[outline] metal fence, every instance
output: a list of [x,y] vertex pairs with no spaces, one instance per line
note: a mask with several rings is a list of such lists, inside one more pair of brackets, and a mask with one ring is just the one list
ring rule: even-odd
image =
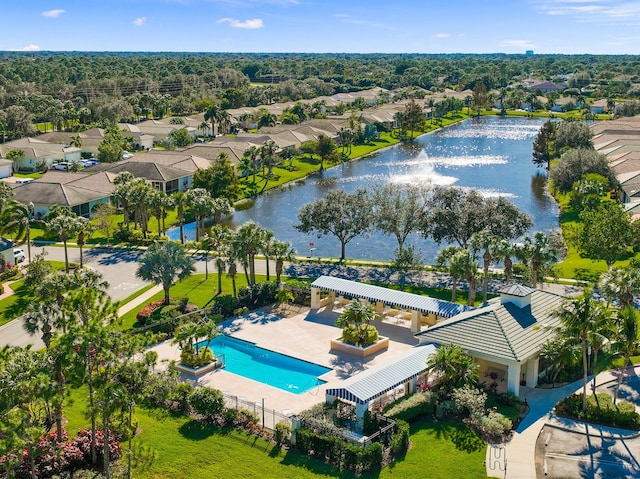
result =
[[275,430],[275,426],[279,421],[292,427],[291,412],[285,409],[280,411],[264,407],[264,401],[251,401],[241,396],[232,395],[223,392],[226,407],[238,410],[244,409],[247,410],[257,417],[260,425],[264,428],[271,430]]

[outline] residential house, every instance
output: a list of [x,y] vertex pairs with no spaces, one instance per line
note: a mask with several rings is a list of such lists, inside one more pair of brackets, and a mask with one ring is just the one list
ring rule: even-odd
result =
[[8,264],[8,266],[13,267],[15,264],[15,257],[13,252],[14,246],[13,242],[7,239],[0,237],[0,259],[4,264],[5,268]]
[[551,92],[557,93],[561,93],[566,89],[566,85],[562,84],[558,84],[548,81],[542,81],[531,84],[528,88],[532,92],[536,92],[538,91],[544,94]]
[[518,396],[521,386],[533,387],[537,386],[540,369],[540,351],[545,342],[553,337],[561,323],[554,314],[565,298],[553,293],[515,284],[500,290],[500,296],[489,301],[486,305],[457,315],[441,322],[415,335],[421,344],[453,344],[459,346],[475,359],[479,366],[480,379],[490,387],[494,381],[496,390],[503,388]]
[[36,217],[43,217],[53,205],[69,206],[79,216],[90,217],[93,207],[100,203],[108,203],[113,187],[111,178],[106,177],[101,178],[95,177],[93,173],[76,172],[49,171],[40,178],[26,184],[14,185],[14,199],[23,203],[33,203]]
[[0,179],[3,178],[7,178],[13,175],[13,161],[10,160],[0,159]]
[[600,114],[606,112],[608,108],[608,103],[607,99],[601,99],[594,102],[589,105],[590,109],[591,112],[595,114]]
[[192,185],[193,179],[193,173],[189,171],[184,170],[154,162],[137,161],[137,157],[136,160],[126,160],[115,163],[107,164],[99,164],[91,168],[92,171],[103,171],[112,174],[114,177],[119,173],[127,171],[137,178],[143,178],[156,189],[167,194],[171,194],[189,189]]
[[5,143],[0,145],[0,157],[5,158],[8,152],[12,150],[19,150],[23,152],[23,157],[15,161],[15,168],[17,171],[32,172],[36,170],[39,164],[43,161],[49,166],[58,161],[66,161],[71,162],[80,160],[81,152],[79,148],[69,146],[68,144],[54,143],[42,140],[41,137],[35,138],[27,137]]
[[556,100],[550,110],[553,112],[564,112],[569,110],[567,109],[573,109],[580,108],[580,104],[576,98],[570,97],[561,97]]

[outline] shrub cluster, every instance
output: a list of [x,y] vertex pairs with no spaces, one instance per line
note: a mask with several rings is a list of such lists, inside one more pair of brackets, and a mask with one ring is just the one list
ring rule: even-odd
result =
[[206,365],[214,361],[214,356],[212,351],[209,347],[205,346],[198,348],[197,354],[192,345],[187,345],[182,349],[180,357],[180,362],[184,365],[189,367],[196,368]]
[[378,332],[375,326],[366,324],[360,325],[349,324],[342,329],[342,340],[347,343],[362,346],[364,347],[377,342],[379,337]]
[[[456,408],[459,412],[468,414],[468,419],[465,421],[488,441],[500,441],[511,429],[513,425],[512,421],[500,413],[492,409],[485,409],[487,394],[475,388],[467,386],[453,390],[453,398]],[[510,402],[510,397],[506,396],[502,399]]]
[[568,417],[610,426],[629,428],[636,429],[640,428],[640,415],[635,411],[635,407],[630,403],[625,401],[620,401],[614,405],[610,395],[601,392],[597,395],[599,407],[592,395],[588,397],[586,413],[582,411],[582,393],[570,395],[555,406],[556,415]]
[[392,436],[390,445],[392,450],[393,454],[398,455],[405,453],[407,451],[409,444],[410,431],[410,427],[408,423],[402,420],[397,420],[397,430]]
[[329,436],[306,429],[300,429],[296,431],[296,447],[303,453],[317,458],[328,463],[336,466],[343,470],[353,471],[357,474],[377,469],[381,467],[383,459],[383,446],[379,443],[375,443],[365,447],[353,445],[335,436]]
[[408,397],[404,397],[392,403],[384,409],[384,414],[397,420],[409,421],[414,418],[422,415],[433,414],[434,402],[434,395],[429,391],[420,391],[422,392],[417,392]]
[[[91,440],[92,434],[90,430],[83,429],[78,432],[77,436],[69,442],[67,432],[64,431],[62,442],[58,442],[55,432],[45,434],[31,450],[25,449],[21,458],[11,455],[0,457],[0,473],[9,473],[13,469],[12,465],[17,466],[12,472],[12,477],[19,479],[28,479],[32,478],[31,469],[31,457],[33,457],[35,477],[46,478],[69,471],[87,468],[91,466]],[[96,449],[98,466],[102,468],[104,461],[104,435],[102,431],[96,430]],[[120,458],[121,452],[121,445],[110,432],[109,437],[109,458],[114,461]]]
[[147,322],[155,310],[164,304],[164,299],[151,302],[151,303],[145,306],[137,313],[136,318],[139,323],[143,325]]

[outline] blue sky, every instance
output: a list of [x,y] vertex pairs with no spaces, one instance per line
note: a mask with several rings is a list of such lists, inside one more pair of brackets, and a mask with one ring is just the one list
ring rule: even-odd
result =
[[472,0],[445,1],[423,0],[83,0],[34,0],[26,1],[4,0],[2,8],[2,26],[0,30],[0,50],[157,51],[224,52],[302,52],[481,53],[522,53],[529,48],[538,53],[568,53],[640,54],[640,1],[598,0]]

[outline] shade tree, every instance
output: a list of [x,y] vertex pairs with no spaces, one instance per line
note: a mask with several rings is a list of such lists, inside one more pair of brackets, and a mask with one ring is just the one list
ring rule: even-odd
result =
[[299,224],[295,225],[296,229],[304,233],[316,233],[320,236],[333,235],[340,241],[341,247],[340,261],[344,261],[346,254],[346,245],[358,235],[367,235],[372,225],[372,204],[368,194],[365,190],[359,189],[352,193],[339,190],[330,191],[327,195],[303,206],[299,211],[298,216]]

